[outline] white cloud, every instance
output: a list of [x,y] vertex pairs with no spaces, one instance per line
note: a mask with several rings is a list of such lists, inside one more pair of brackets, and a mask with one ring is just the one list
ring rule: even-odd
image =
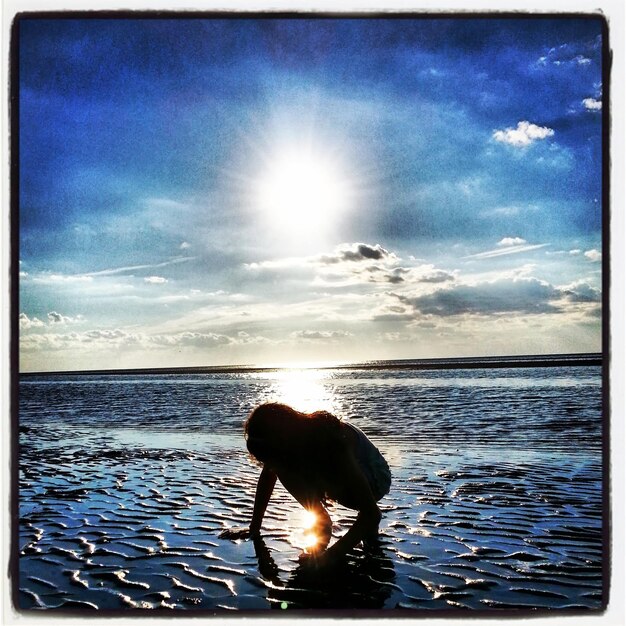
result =
[[308,265],[316,259],[313,257],[288,257],[286,258],[262,261],[243,264],[244,269],[257,272],[263,270],[268,270],[291,269]]
[[182,250],[189,249],[191,246],[191,244],[186,241],[185,241],[181,243],[180,248]]
[[90,350],[100,348],[125,348],[140,347],[144,348],[183,345],[196,342],[201,345],[206,345],[210,343],[224,343],[219,341],[215,341],[215,337],[203,336],[198,333],[181,333],[176,336],[154,336],[141,333],[130,333],[120,329],[97,329],[78,333],[74,332],[65,334],[51,333],[40,335],[30,335],[22,339],[20,343],[20,349],[27,350]]
[[590,111],[600,111],[602,108],[602,101],[592,98],[586,98],[581,102],[585,108]]
[[569,251],[569,254],[573,256],[580,255],[582,251],[579,249],[573,249]]
[[352,336],[348,331],[321,331],[305,330],[303,331],[298,331],[291,333],[292,338],[312,341],[319,340],[330,340]]
[[265,276],[273,281],[280,275],[283,280],[287,277],[291,280],[305,281],[312,286],[336,289],[354,286],[364,287],[375,284],[381,286],[424,283],[440,283],[455,280],[455,272],[437,268],[433,265],[421,262],[418,266],[411,264],[421,260],[409,256],[407,265],[401,266],[402,259],[393,252],[387,250],[379,244],[345,243],[336,247],[332,252],[306,257],[300,257],[271,260],[245,264],[243,268],[254,273],[259,279]]
[[168,282],[166,278],[158,276],[149,276],[144,278],[145,283],[156,284],[163,284]]
[[584,255],[588,259],[593,262],[598,262],[602,260],[602,253],[596,249],[592,249],[585,252]]
[[46,324],[37,318],[38,317],[29,318],[27,314],[21,313],[19,316],[19,328],[22,330],[28,330],[32,328],[42,327]]
[[68,283],[87,282],[91,282],[93,279],[91,275],[66,275],[46,273],[42,273],[33,279],[35,282],[44,283]]
[[380,244],[372,245],[360,243],[338,245],[333,254],[320,255],[317,259],[319,274],[316,278],[315,284],[329,284],[340,285],[376,283],[389,285],[424,283],[441,283],[454,280],[455,276],[454,272],[436,268],[433,264],[427,264],[400,266],[401,259],[395,254],[383,248]]
[[233,340],[236,344],[243,345],[248,345],[253,344],[257,345],[273,343],[267,338],[263,336],[258,335],[254,336],[244,331],[239,331],[236,336]]
[[579,280],[559,288],[561,291],[570,301],[582,303],[597,302],[601,302],[601,291],[590,285],[585,280]]
[[525,147],[538,140],[542,140],[546,138],[554,135],[554,130],[547,127],[542,127],[526,121],[520,121],[516,128],[508,128],[504,130],[495,130],[492,137],[497,141],[509,144],[518,147]]
[[36,317],[30,318],[25,313],[21,313],[19,317],[19,326],[21,330],[29,330],[35,328],[49,327],[84,322],[84,317],[80,314],[74,317],[63,315],[55,311],[47,312],[47,323]]
[[519,237],[505,237],[496,245],[501,246],[505,246],[505,247],[522,245],[527,243],[527,241]]
[[188,332],[183,332],[172,335],[157,335],[145,337],[144,343],[153,344],[160,346],[178,346],[199,347],[203,348],[229,344],[233,343],[233,339],[225,335],[214,333]]
[[550,48],[546,53],[537,60],[537,66],[546,68],[551,65],[558,68],[575,68],[580,69],[589,67],[593,62],[593,58],[601,45],[601,35],[597,39],[591,42],[587,41],[565,43],[558,46]]
[[397,267],[388,271],[374,275],[370,278],[370,282],[383,282],[390,283],[395,285],[400,283],[409,284],[437,284],[455,280],[456,276],[456,271],[450,271],[436,268],[433,264],[423,264],[413,267]]
[[82,315],[79,315],[74,318],[72,317],[63,315],[55,311],[51,311],[47,315],[48,320],[51,325],[58,324],[66,324],[83,321]]

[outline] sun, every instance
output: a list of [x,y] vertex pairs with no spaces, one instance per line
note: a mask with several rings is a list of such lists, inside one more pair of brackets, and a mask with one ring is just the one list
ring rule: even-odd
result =
[[284,150],[268,161],[256,182],[256,197],[258,206],[273,227],[289,235],[301,235],[314,236],[329,229],[340,215],[348,206],[351,193],[351,185],[339,161],[331,156],[305,148]]

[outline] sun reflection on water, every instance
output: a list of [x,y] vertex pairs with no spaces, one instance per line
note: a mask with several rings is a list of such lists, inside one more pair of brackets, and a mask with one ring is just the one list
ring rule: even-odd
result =
[[307,551],[311,550],[318,544],[319,538],[313,532],[309,532],[304,534],[303,548]]
[[335,396],[328,383],[332,380],[332,373],[327,371],[315,369],[289,369],[270,374],[273,382],[269,392],[272,400],[284,403],[302,412],[311,412],[319,410],[325,410],[336,414],[337,408]]

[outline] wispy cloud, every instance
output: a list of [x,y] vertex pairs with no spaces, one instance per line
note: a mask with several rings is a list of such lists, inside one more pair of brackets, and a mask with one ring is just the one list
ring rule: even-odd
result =
[[523,244],[509,243],[503,244],[501,241],[498,245],[503,247],[487,251],[466,256],[465,259],[485,259],[508,255],[521,253],[539,249],[547,246],[550,244]]
[[148,207],[153,208],[165,209],[171,211],[183,209],[187,208],[191,205],[187,202],[182,202],[178,200],[174,200],[170,198],[165,198],[153,197],[151,198],[146,198],[143,200],[143,204]]
[[593,63],[594,58],[596,58],[602,43],[600,35],[596,38],[591,40],[574,42],[567,42],[546,50],[545,54],[540,57],[537,61],[537,66],[541,67],[568,68],[573,68],[584,69],[590,67]]
[[197,257],[177,257],[160,263],[129,266],[120,267],[84,273],[83,276],[89,277],[121,274],[139,270],[160,268],[176,264],[188,262],[193,260]]
[[[63,274],[46,271],[40,272],[32,276],[33,282],[40,283],[56,283],[60,284],[83,283],[90,283],[94,281],[94,278],[125,274],[140,270],[154,269],[161,268],[194,260],[197,257],[177,257],[168,261],[152,264],[145,264],[112,268],[78,274]],[[147,277],[146,282],[166,282],[166,279],[155,276],[151,277]]]
[[85,274],[69,275],[65,275],[54,273],[43,272],[33,277],[33,281],[37,283],[82,283],[93,282],[93,276]]
[[522,206],[513,205],[509,206],[501,206],[480,211],[480,215],[484,217],[504,217],[506,218],[518,216],[524,213],[535,213],[539,211],[539,207],[535,205],[528,205]]

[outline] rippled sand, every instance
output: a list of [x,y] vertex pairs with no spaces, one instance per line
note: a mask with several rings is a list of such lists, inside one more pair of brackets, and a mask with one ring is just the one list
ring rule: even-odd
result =
[[[244,454],[242,437],[207,435],[201,442],[170,437],[144,443],[132,430],[103,439],[92,430],[75,429],[62,433],[41,427],[26,427],[21,430],[19,602],[24,609],[94,609],[239,610],[312,608],[331,609],[461,610],[602,608],[601,466],[585,455],[481,449],[470,453],[451,448],[414,451],[376,441],[390,461],[394,478],[391,493],[380,502],[384,514],[378,543],[353,549],[345,562],[319,576],[301,567],[298,559],[303,543],[302,510],[280,486],[269,503],[262,542],[219,539],[221,530],[249,523],[258,469]],[[331,510],[335,537],[346,531],[355,514],[337,505]]]

